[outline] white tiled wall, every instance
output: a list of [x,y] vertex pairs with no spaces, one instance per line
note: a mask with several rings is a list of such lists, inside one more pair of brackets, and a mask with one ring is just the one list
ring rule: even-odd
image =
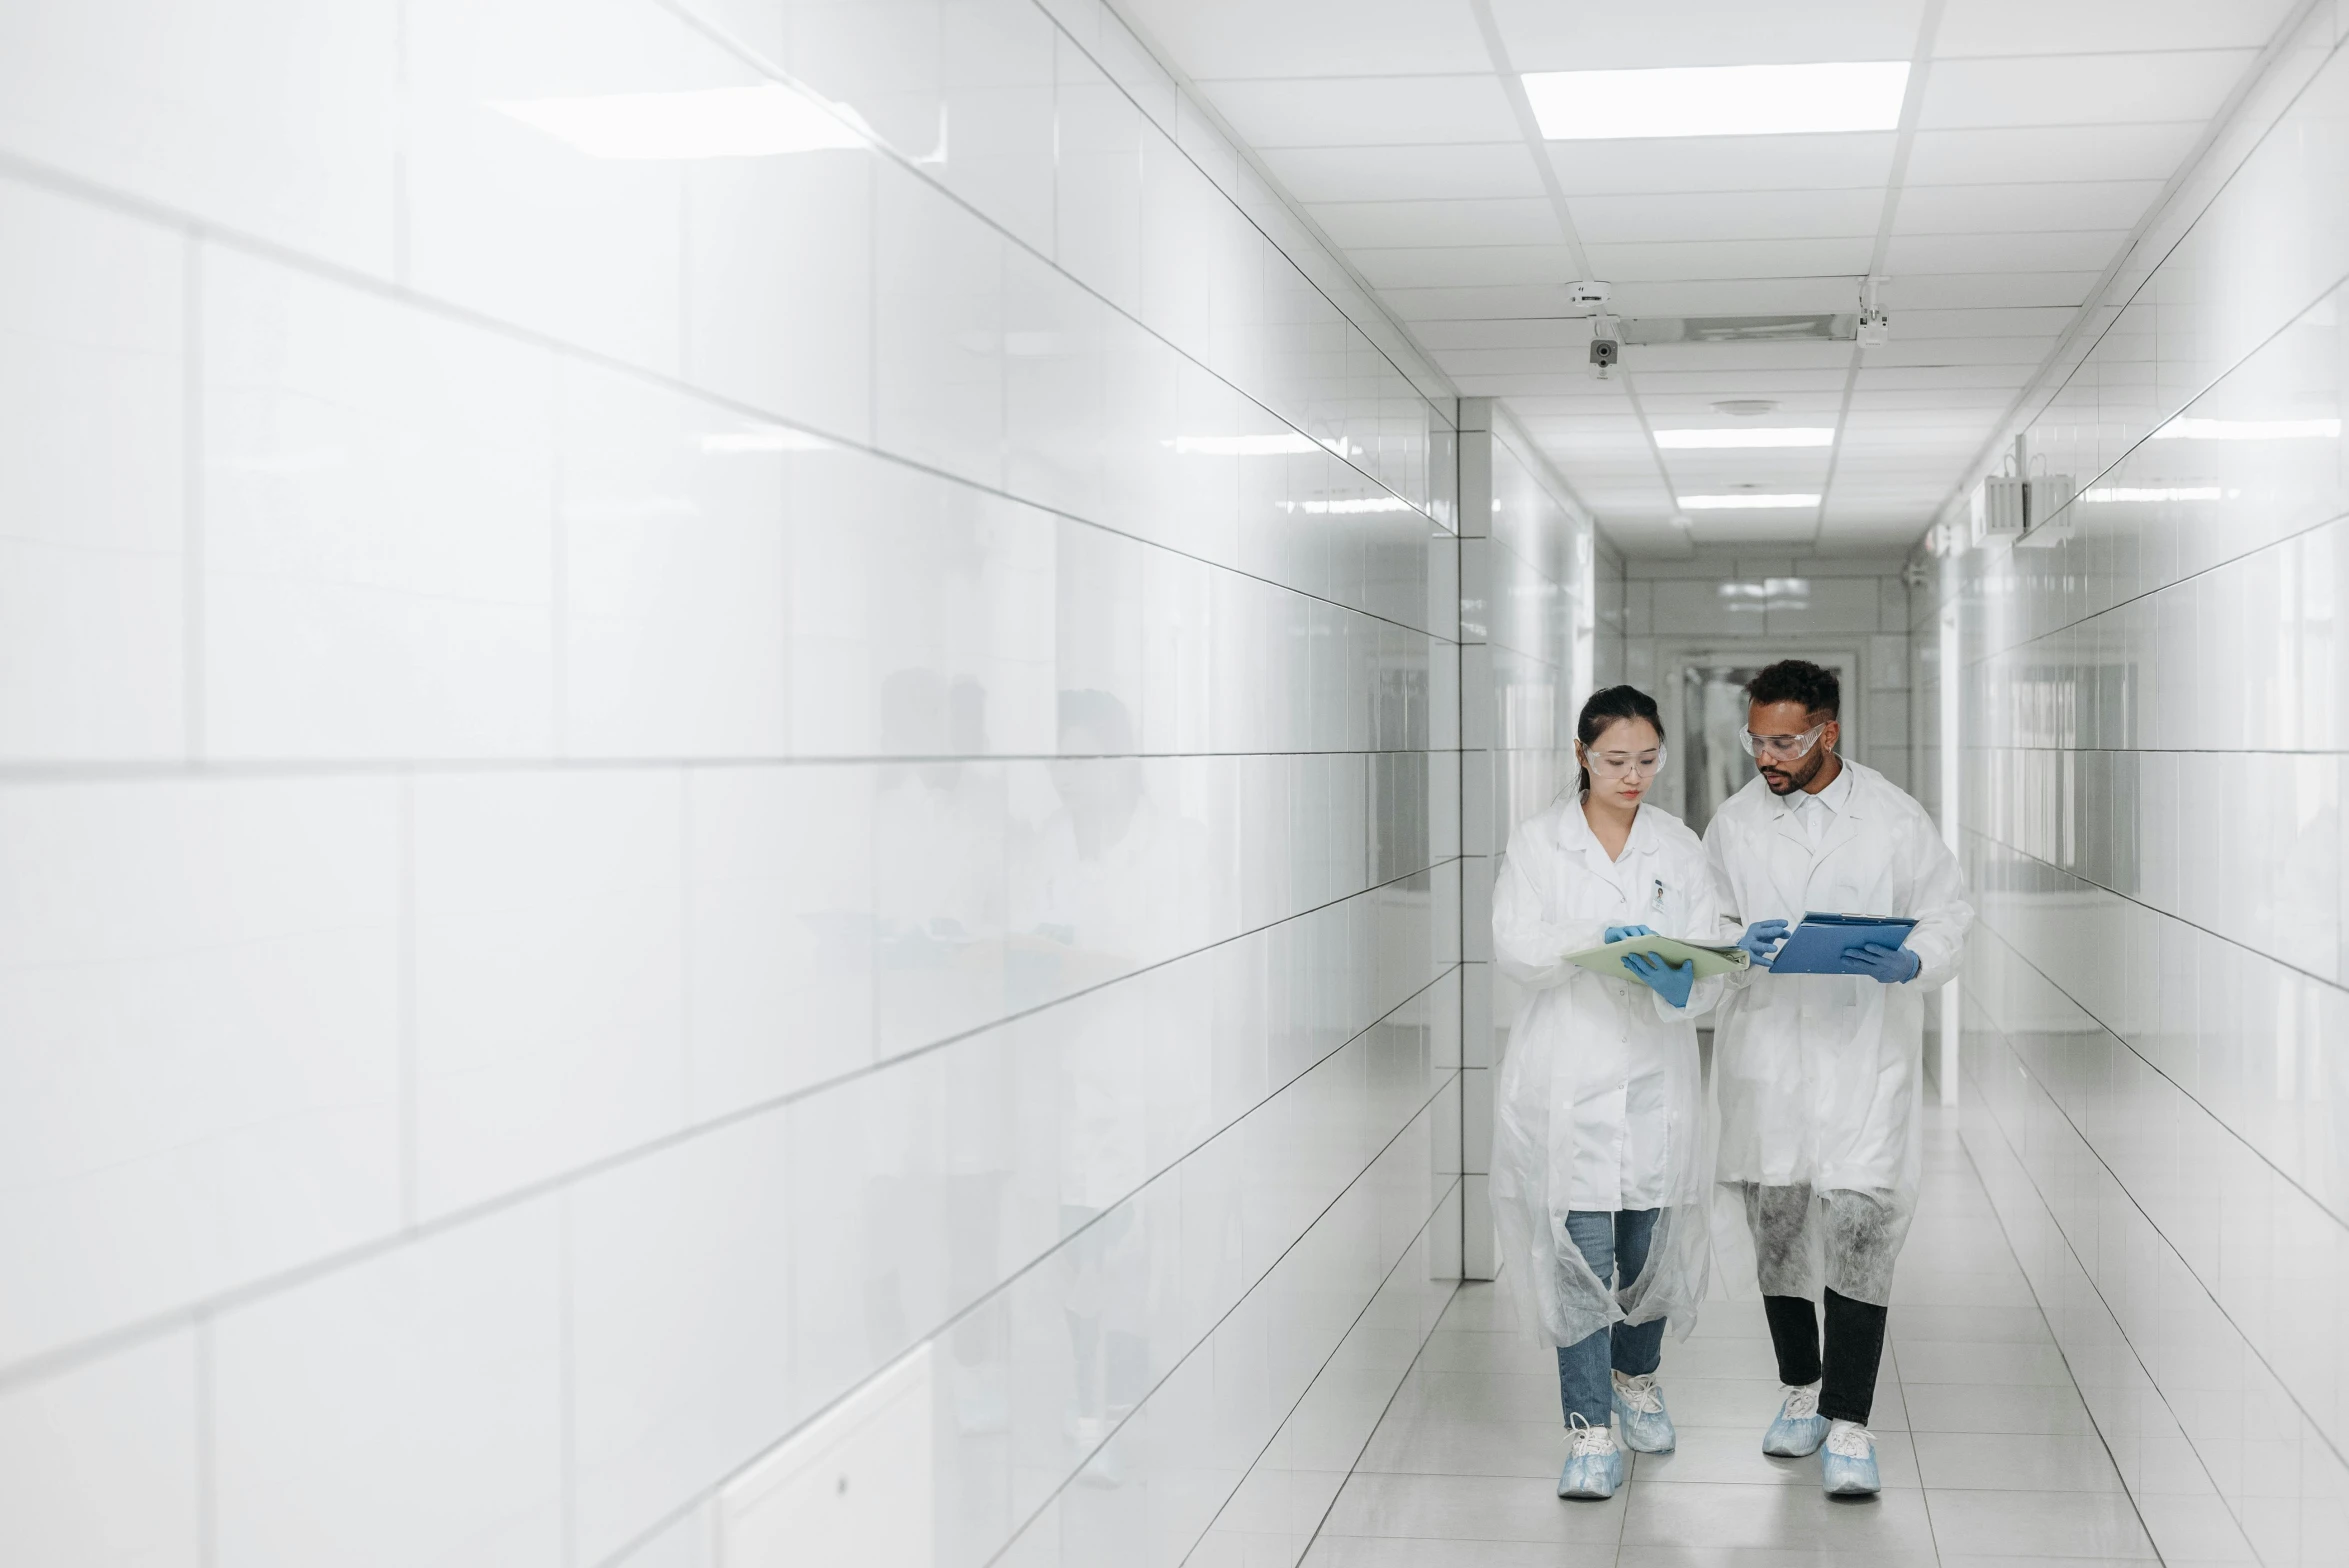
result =
[[1601,551],[1594,524],[1515,421],[1488,398],[1461,402],[1461,768],[1466,1037],[1462,1092],[1467,1276],[1489,1280],[1496,1266],[1487,1190],[1492,1108],[1490,1073],[1506,1050],[1506,1034],[1523,994],[1490,963],[1490,899],[1495,867],[1516,824],[1546,808],[1574,780],[1573,731],[1579,711],[1605,667],[1620,668],[1622,564]]
[[[206,2],[0,11],[0,887],[0,1562],[72,1565],[703,1565],[723,1480],[915,1345],[934,1346],[941,1563],[1293,1560],[1460,1272],[1462,1132],[1463,722],[1484,733],[1524,704],[1462,704],[1455,436],[1447,390],[1095,0]],[[508,111],[531,102],[765,85],[839,128],[828,149],[757,157],[592,157]],[[1576,638],[1535,683],[1561,702],[1599,659],[1588,527],[1507,512],[1477,526],[1579,605]],[[1540,703],[1512,745],[1538,773],[1555,744]]]
[[2330,8],[2318,8],[2311,32],[2146,244],[2070,378],[2030,431],[2033,450],[2080,485],[2069,538],[2051,548],[1977,551],[1943,563],[1939,597],[1960,607],[1964,849],[1983,916],[1964,983],[1971,1111],[1966,1132],[2123,1476],[2166,1559],[2336,1564],[2349,1554],[2349,1362],[2349,1143],[2342,1128],[2349,1001],[2342,935],[2341,759],[2349,732],[2349,448],[2341,434],[2349,209],[2337,174],[2349,145],[2349,61],[2334,50]]

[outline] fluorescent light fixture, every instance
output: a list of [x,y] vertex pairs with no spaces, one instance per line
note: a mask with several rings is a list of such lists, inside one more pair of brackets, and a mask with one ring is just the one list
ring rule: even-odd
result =
[[2222,489],[2215,486],[2195,487],[2090,487],[2078,498],[2085,504],[2146,503],[2185,501],[2209,501],[2222,499]]
[[1831,446],[1834,435],[1832,427],[1766,427],[1762,428],[1658,430],[1655,434],[1656,444],[1662,449],[1673,450],[1752,448],[1810,448]]
[[743,431],[705,432],[698,438],[701,452],[713,454],[747,454],[831,450],[834,443],[810,433],[777,427]]
[[2341,434],[2341,421],[2335,418],[2259,421],[2246,421],[2180,416],[2154,431],[2151,439],[2175,439],[2231,441],[2336,438]]
[[1525,73],[1522,79],[1544,138],[1552,140],[1621,139],[1896,130],[1910,70],[1907,62],[1892,61]]
[[1278,503],[1284,511],[1319,515],[1330,514],[1344,515],[1399,512],[1416,510],[1411,504],[1398,498],[1386,497],[1349,498]]
[[1822,498],[1819,494],[1771,493],[1738,493],[1722,495],[1690,495],[1677,497],[1677,505],[1684,510],[1795,509],[1817,506]]
[[493,102],[492,107],[593,157],[622,160],[695,160],[735,157],[760,157],[867,146],[861,120],[845,106],[828,105],[787,86],[768,83],[750,86]]

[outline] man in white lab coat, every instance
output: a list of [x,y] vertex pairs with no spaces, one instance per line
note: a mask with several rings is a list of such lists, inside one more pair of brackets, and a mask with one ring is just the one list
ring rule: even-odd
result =
[[[1918,1182],[1924,995],[1955,974],[1973,915],[1959,867],[1923,807],[1878,772],[1839,757],[1839,681],[1817,664],[1787,659],[1760,672],[1750,686],[1746,741],[1759,775],[1720,807],[1705,836],[1726,924],[1756,961],[1717,1012],[1713,1067],[1720,1126],[1718,1189],[1729,1211],[1716,1226],[1717,1245],[1749,1232],[1785,1394],[1763,1448],[1774,1456],[1825,1451],[1822,1478],[1830,1494],[1867,1494],[1879,1490],[1873,1437],[1866,1428],[1883,1341],[1893,1269],[1913,1212]],[[1901,947],[1863,946],[1847,952],[1852,974],[1770,975],[1767,959],[1808,911],[1907,917],[1917,922]],[[1824,1357],[1817,1304],[1824,1298]]]

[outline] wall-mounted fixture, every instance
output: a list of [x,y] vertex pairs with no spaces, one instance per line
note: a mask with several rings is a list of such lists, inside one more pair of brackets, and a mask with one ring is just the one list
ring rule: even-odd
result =
[[1857,317],[1856,340],[1862,348],[1883,346],[1889,341],[1889,318],[1878,297],[1879,286],[1886,280],[1876,275],[1863,280],[1861,295],[1861,309]]

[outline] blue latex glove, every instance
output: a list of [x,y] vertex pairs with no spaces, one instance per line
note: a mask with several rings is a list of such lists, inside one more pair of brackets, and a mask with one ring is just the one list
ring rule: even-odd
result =
[[1695,980],[1695,966],[1693,960],[1673,966],[1655,954],[1630,954],[1621,960],[1625,968],[1676,1008],[1686,1008]]
[[1912,980],[1921,970],[1921,960],[1916,953],[1904,947],[1890,948],[1871,943],[1860,947],[1846,949],[1843,956],[1846,962],[1854,966],[1856,972],[1872,977],[1884,984],[1895,984]]
[[1746,952],[1756,966],[1767,969],[1772,952],[1788,935],[1789,923],[1781,919],[1772,919],[1751,924],[1734,945]]
[[1616,925],[1605,928],[1603,943],[1608,944],[1631,937],[1656,934],[1646,925]]

